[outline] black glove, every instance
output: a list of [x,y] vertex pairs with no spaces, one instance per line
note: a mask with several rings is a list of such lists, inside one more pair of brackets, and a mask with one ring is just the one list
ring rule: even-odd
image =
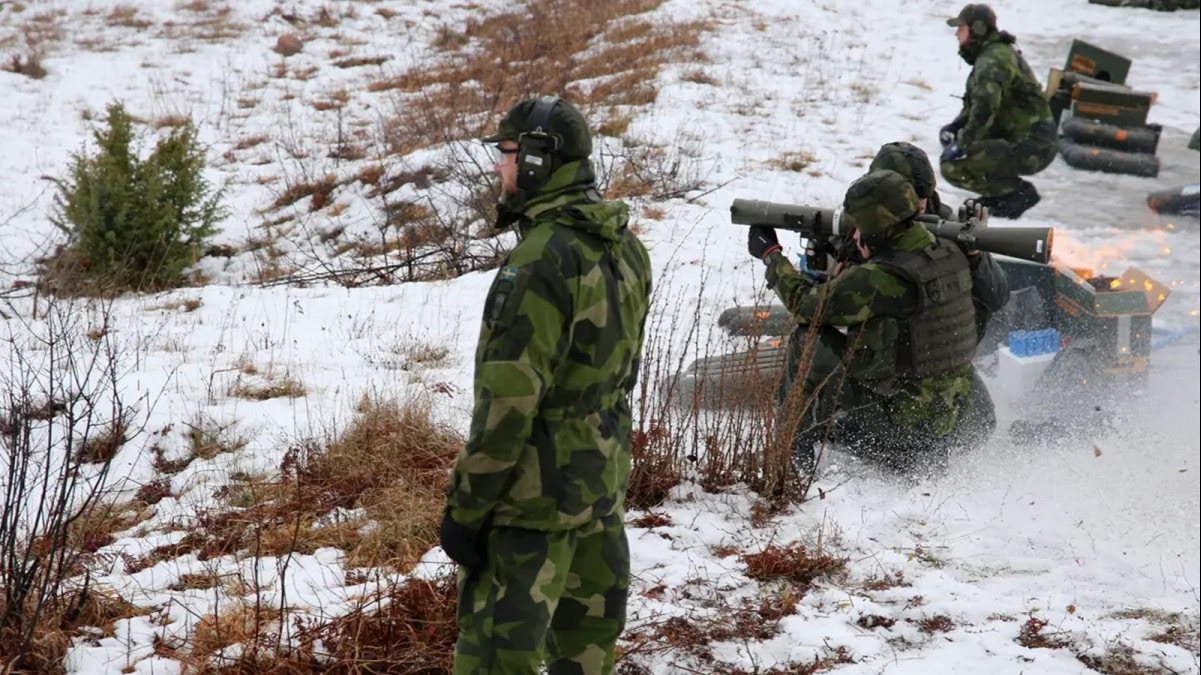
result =
[[471,570],[478,569],[484,567],[486,526],[478,529],[463,525],[452,518],[448,509],[444,514],[440,528],[440,544],[442,548],[453,561]]
[[766,226],[753,225],[748,228],[748,250],[752,256],[766,261],[766,257],[776,251],[782,250],[774,229]]
[[940,144],[945,147],[956,142],[956,139],[959,128],[955,123],[951,123],[942,127],[939,132],[939,136]]
[[969,219],[984,220],[988,215],[988,211],[986,206],[973,197],[965,200],[959,211],[959,221],[963,223],[967,223]]

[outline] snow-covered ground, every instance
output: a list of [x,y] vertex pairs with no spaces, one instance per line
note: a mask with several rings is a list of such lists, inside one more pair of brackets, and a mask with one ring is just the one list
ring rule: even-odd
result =
[[[913,485],[865,470],[820,482],[825,495],[751,528],[752,495],[682,489],[663,509],[672,525],[629,531],[634,571],[630,616],[633,631],[672,616],[704,616],[710,600],[766,597],[773,588],[748,579],[739,557],[716,555],[714,546],[753,552],[771,543],[816,539],[850,560],[848,577],[812,589],[774,639],[714,644],[714,656],[750,672],[847,649],[847,673],[1085,672],[1077,655],[1129,647],[1148,672],[1198,672],[1198,651],[1146,639],[1182,621],[1195,635],[1201,604],[1201,447],[1198,355],[1198,221],[1160,219],[1142,205],[1147,191],[1198,178],[1198,156],[1183,145],[1201,117],[1201,22],[1197,12],[1164,13],[1090,5],[1082,0],[1015,0],[995,8],[1040,78],[1064,61],[1071,38],[1083,38],[1133,57],[1130,82],[1160,94],[1150,119],[1164,125],[1160,180],[1081,173],[1058,161],[1034,180],[1044,198],[1021,223],[1055,226],[1061,261],[1118,274],[1132,264],[1173,288],[1155,319],[1157,330],[1195,332],[1154,354],[1147,383],[1123,396],[1112,424],[1038,447],[1014,444],[1003,431],[1014,418],[999,394],[999,433],[986,448],[957,459],[946,476]],[[323,157],[340,119],[309,104],[343,88],[350,93],[341,124],[378,123],[387,111],[362,88],[364,73],[329,66],[329,52],[391,57],[382,72],[423,62],[440,25],[454,26],[499,3],[254,1],[230,4],[237,36],[209,42],[162,36],[162,26],[200,20],[175,2],[46,0],[0,6],[0,41],[45,12],[69,36],[48,51],[42,81],[0,71],[0,282],[28,278],[28,257],[53,240],[50,182],[86,140],[91,118],[116,98],[145,119],[190,113],[216,160],[211,179],[226,183],[232,213],[217,241],[240,247],[274,215],[261,213],[282,188],[278,178],[339,169]],[[909,139],[936,156],[937,128],[954,117],[968,71],[943,20],[960,9],[951,2],[668,1],[656,13],[676,19],[712,18],[714,28],[703,40],[709,85],[685,77],[697,64],[667,67],[656,103],[636,111],[628,135],[673,143],[713,191],[693,200],[665,201],[659,220],[635,208],[659,281],[658,306],[705,286],[698,319],[707,327],[723,308],[762,292],[761,266],[746,255],[742,230],[728,225],[727,205],[736,197],[835,205],[883,142]],[[171,479],[171,494],[140,529],[157,533],[121,538],[105,551],[136,556],[177,538],[232,474],[263,475],[276,471],[289,440],[344,422],[364,392],[432,394],[441,417],[465,430],[471,404],[471,361],[481,302],[492,275],[478,272],[447,281],[356,289],[254,286],[254,258],[201,263],[212,284],[116,302],[114,333],[133,359],[123,387],[156,398],[145,427],[154,430],[204,417],[235,424],[250,441],[241,451],[194,462]],[[72,672],[177,673],[181,664],[152,654],[154,634],[181,635],[213,609],[214,591],[169,591],[183,573],[245,571],[234,557],[205,562],[188,555],[127,575],[119,559],[102,582],[160,615],[119,622],[116,636],[72,648]],[[262,585],[300,609],[333,614],[364,587],[347,585],[343,559],[331,549],[260,563]],[[277,36],[295,29],[284,15],[314,16],[325,6],[342,19],[285,62],[291,73],[316,68],[308,79],[272,77],[282,58],[271,51]],[[129,493],[157,477],[147,438],[123,447],[113,469]],[[228,394],[240,382],[285,374],[307,388],[305,397],[251,401]],[[1071,648],[1030,650],[1014,641],[1029,616],[1044,619]],[[373,227],[370,201],[348,188],[346,210],[313,226]],[[0,306],[4,335],[28,335],[28,300]],[[448,359],[415,367],[402,360],[409,347],[430,344],[449,347]],[[648,657],[654,672],[709,672],[680,654]],[[108,25],[116,6],[132,6],[158,29]],[[187,440],[178,432],[153,439],[172,457],[184,454]],[[787,153],[805,153],[812,161],[799,173],[778,168]],[[921,630],[919,620],[947,616],[939,630]],[[862,616],[895,620],[891,627],[865,627]],[[83,46],[87,39],[117,46],[109,52]],[[261,135],[269,140],[238,150],[238,142]],[[904,584],[865,584],[882,578],[903,578]],[[399,161],[420,167],[424,155]]]

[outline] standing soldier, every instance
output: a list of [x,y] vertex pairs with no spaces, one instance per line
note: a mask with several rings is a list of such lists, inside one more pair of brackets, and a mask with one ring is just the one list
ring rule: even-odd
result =
[[748,234],[748,251],[767,265],[766,280],[800,325],[792,340],[807,338],[807,327],[814,326],[811,350],[790,348],[791,353],[808,353],[809,363],[799,363],[790,355],[787,377],[796,379],[802,369],[805,398],[813,401],[800,424],[794,447],[801,469],[813,468],[813,443],[825,436],[823,426],[836,418],[830,439],[855,451],[901,469],[938,467],[953,448],[975,445],[988,437],[996,424],[987,391],[976,391],[972,360],[977,342],[969,263],[955,243],[936,238],[914,219],[919,213],[918,197],[909,182],[895,171],[878,170],[859,178],[847,191],[843,211],[855,224],[854,241],[864,262],[850,267],[828,282],[817,286],[787,260],[772,228],[752,225]]
[[624,627],[629,573],[629,552],[623,526],[623,507],[630,469],[631,417],[630,396],[636,380],[651,287],[650,262],[645,248],[627,227],[627,205],[600,199],[590,158],[592,146],[588,125],[576,107],[553,96],[519,102],[501,121],[497,133],[483,140],[495,147],[502,191],[498,227],[516,226],[521,239],[500,268],[485,301],[475,369],[475,405],[468,442],[454,469],[441,531],[441,546],[460,567],[458,626],[454,674],[538,673],[545,661],[550,673],[595,674],[612,672],[616,642]]
[[947,20],[948,25],[956,27],[960,55],[972,68],[966,87],[962,110],[955,120],[940,130],[940,141],[944,148],[941,157],[941,173],[951,184],[980,194],[979,203],[989,208],[996,217],[1017,218],[1039,201],[1041,197],[1033,185],[1019,177],[1033,175],[1048,167],[1057,153],[1056,129],[1047,101],[1033,72],[1014,46],[1015,36],[997,29],[995,12],[985,4],[967,4],[956,17]]

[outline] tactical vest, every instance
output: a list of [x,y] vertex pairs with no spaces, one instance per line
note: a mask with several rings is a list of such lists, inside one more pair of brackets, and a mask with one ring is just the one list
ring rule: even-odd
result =
[[896,370],[898,376],[920,378],[947,374],[971,362],[975,352],[977,341],[974,306],[971,297],[971,275],[967,258],[955,243],[937,238],[935,244],[920,252],[891,251],[870,260],[911,283],[919,290],[920,304],[918,310],[910,316],[900,317],[901,334],[898,346]]

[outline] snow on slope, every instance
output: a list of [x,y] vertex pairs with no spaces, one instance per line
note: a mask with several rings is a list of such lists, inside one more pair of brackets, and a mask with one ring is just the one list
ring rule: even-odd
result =
[[[672,615],[704,616],[706,597],[755,597],[771,591],[746,577],[740,561],[711,554],[714,545],[753,551],[769,543],[821,537],[851,558],[850,579],[809,592],[775,639],[716,644],[714,654],[747,670],[813,658],[841,645],[854,656],[846,672],[1084,672],[1071,650],[1026,649],[1013,641],[1028,614],[1044,618],[1084,649],[1128,644],[1147,667],[1158,663],[1174,672],[1198,672],[1197,653],[1145,639],[1161,629],[1156,613],[1181,613],[1197,628],[1201,533],[1197,339],[1193,337],[1155,353],[1146,388],[1131,393],[1114,426],[1043,447],[1016,446],[1001,433],[986,448],[958,460],[945,478],[908,485],[871,472],[822,484],[828,495],[773,519],[765,529],[748,527],[751,496],[682,490],[665,508],[674,525],[630,532],[635,580],[631,595],[631,628]],[[706,284],[700,320],[709,324],[723,307],[762,292],[761,268],[745,255],[742,230],[727,225],[726,206],[735,197],[834,205],[884,141],[911,140],[935,155],[937,127],[954,117],[967,69],[942,18],[958,11],[954,3],[673,1],[660,12],[715,18],[716,30],[704,41],[715,86],[685,81],[688,63],[667,71],[658,101],[634,119],[630,134],[678,142],[716,190],[693,202],[671,201],[662,220],[641,219],[664,300]],[[491,276],[482,272],[446,282],[360,289],[248,286],[248,263],[205,268],[217,284],[118,302],[120,337],[142,357],[127,384],[131,392],[164,392],[148,428],[205,415],[238,422],[252,440],[240,453],[196,462],[172,479],[172,493],[149,524],[186,525],[233,472],[263,473],[277,468],[286,440],[345,417],[364,391],[440,390],[440,413],[462,429],[470,408],[471,357],[479,308]],[[49,237],[47,184],[37,177],[57,174],[88,133],[80,109],[96,112],[117,96],[147,118],[188,110],[219,158],[214,179],[230,179],[232,215],[221,238],[235,244],[253,233],[256,211],[275,196],[257,178],[298,169],[273,147],[328,138],[333,119],[301,104],[351,83],[355,75],[324,67],[309,81],[273,82],[271,44],[288,26],[265,0],[237,4],[242,36],[180,53],[175,42],[102,26],[108,8],[132,4],[160,21],[185,15],[172,4],[44,1],[27,10],[68,9],[76,34],[126,42],[112,52],[62,51],[45,59],[51,75],[39,82],[0,72],[5,94],[0,119],[0,217],[4,275]],[[1083,174],[1058,162],[1035,179],[1044,197],[1022,224],[1049,224],[1071,237],[1067,261],[1123,270],[1130,263],[1175,287],[1156,326],[1196,329],[1199,293],[1197,222],[1164,222],[1141,206],[1147,190],[1197,178],[1197,156],[1180,148],[1201,117],[1198,12],[1160,13],[1093,6],[1078,0],[1016,0],[996,9],[1040,77],[1063,61],[1073,36],[1113,48],[1135,59],[1130,81],[1160,94],[1151,119],[1164,124],[1162,180]],[[69,665],[77,672],[177,672],[179,664],[151,655],[151,635],[185,633],[214,603],[211,593],[167,590],[180,575],[205,567],[189,556],[127,576],[119,566],[104,580],[140,606],[166,606],[166,627],[141,617],[120,624],[116,637],[74,648]],[[339,28],[359,54],[389,54],[399,63],[420,62],[438,26],[471,12],[454,3],[385,3],[397,16],[386,22],[366,9]],[[267,584],[299,606],[329,614],[363,587],[348,586],[336,551],[293,557],[286,577],[272,584],[277,561],[263,560]],[[287,372],[309,388],[304,399],[251,402],[224,395],[247,362]],[[394,354],[411,342],[446,344],[453,353],[447,363],[413,371],[396,369]],[[129,491],[155,476],[145,447],[126,447],[113,471],[129,476]],[[121,538],[112,548],[136,555],[183,533]],[[789,152],[808,153],[814,160],[800,173],[770,165]],[[655,672],[706,672],[680,656],[651,663]],[[940,615],[951,618],[951,630],[930,636],[911,622]],[[337,42],[328,34],[288,64],[300,68]],[[863,581],[899,572],[909,585],[866,591]],[[237,141],[261,133],[274,139],[261,150],[234,151]],[[383,114],[355,96],[347,116],[369,120]],[[892,628],[862,629],[856,621],[869,614],[897,620]],[[355,203],[343,218],[353,224],[370,220],[366,205]],[[193,313],[163,307],[186,298],[202,301]],[[253,108],[237,107],[247,89],[263,92]],[[291,2],[293,12],[349,3]],[[0,26],[20,25],[12,11],[0,9]],[[225,558],[218,571],[239,570],[244,563]],[[183,438],[171,437],[167,452],[183,452]],[[1003,406],[999,429],[1012,420]]]

